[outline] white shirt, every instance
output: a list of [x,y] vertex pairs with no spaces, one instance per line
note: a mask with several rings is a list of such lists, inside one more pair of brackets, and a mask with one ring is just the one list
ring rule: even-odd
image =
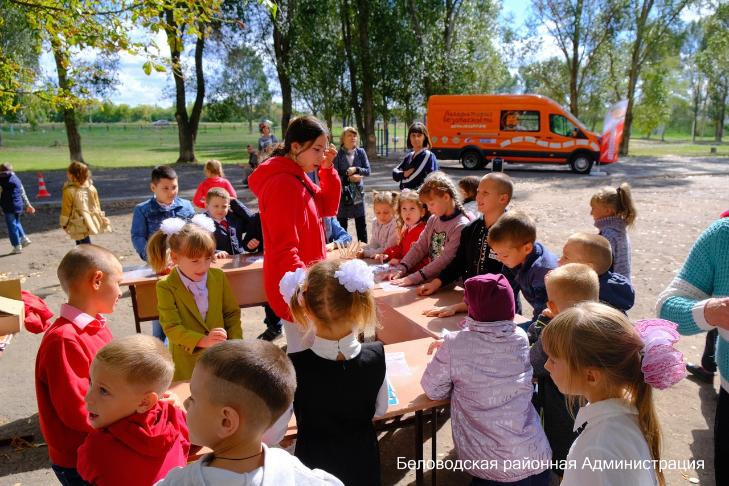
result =
[[199,281],[193,281],[183,274],[178,267],[178,274],[183,284],[192,294],[197,306],[203,321],[205,320],[209,304],[208,299],[207,278],[207,274]]
[[[567,456],[567,461],[576,461],[575,469],[566,468],[561,486],[654,486],[658,484],[656,474],[652,467],[652,457],[646,441],[638,425],[637,409],[624,399],[615,398],[588,404],[580,409],[575,420],[574,427],[575,432],[585,424],[587,425],[573,443]],[[642,466],[635,466],[631,468],[612,467],[599,470],[599,466],[590,468],[600,463],[604,465],[611,461],[644,461]]]

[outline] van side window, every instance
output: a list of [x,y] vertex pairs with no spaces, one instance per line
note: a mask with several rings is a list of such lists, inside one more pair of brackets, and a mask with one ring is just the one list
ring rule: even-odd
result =
[[556,114],[549,114],[550,127],[550,131],[561,136],[579,138],[585,138],[580,136],[582,132],[574,126],[566,117]]
[[507,110],[501,111],[500,124],[500,130],[505,131],[521,131],[536,132],[540,131],[539,112],[535,111]]

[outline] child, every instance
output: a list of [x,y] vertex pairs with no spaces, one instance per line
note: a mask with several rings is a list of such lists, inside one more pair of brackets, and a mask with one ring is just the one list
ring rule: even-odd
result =
[[248,143],[247,147],[247,151],[249,159],[248,162],[248,167],[243,167],[244,175],[242,183],[244,187],[248,188],[248,178],[251,173],[256,169],[259,163],[258,158],[258,154],[252,145]]
[[271,133],[271,121],[265,120],[259,123],[259,131],[261,135],[258,142],[258,161],[260,162],[268,158],[279,142],[276,136]]
[[[161,223],[164,219],[176,217],[187,219],[192,218],[196,213],[190,201],[177,197],[178,189],[177,173],[170,166],[156,166],[151,173],[150,189],[153,193],[153,197],[135,207],[131,226],[131,238],[133,246],[142,260],[147,261],[147,254],[146,247],[148,239],[159,229]],[[153,335],[164,342],[166,337],[158,319],[152,322]]]
[[[431,215],[423,231],[416,242],[401,261],[394,268],[395,272],[392,276],[394,284],[407,286],[423,283],[432,278],[437,277],[440,273],[454,258],[459,244],[462,230],[469,221],[463,213],[463,208],[461,204],[454,183],[442,172],[434,172],[428,176],[419,191],[420,200],[426,204]],[[416,272],[414,267],[426,257],[430,257],[430,263]]]
[[[513,182],[509,176],[500,172],[492,172],[482,177],[478,185],[476,196],[478,211],[483,216],[472,221],[462,230],[459,244],[454,258],[440,273],[436,278],[420,286],[417,291],[418,295],[431,295],[443,286],[459,280],[464,281],[474,276],[488,273],[501,274],[504,267],[488,243],[489,228],[503,215],[513,195]],[[467,310],[465,302],[461,302],[450,306],[436,307],[425,311],[425,315],[436,317],[447,317]]]
[[326,248],[327,252],[333,251],[339,247],[348,245],[353,241],[352,237],[339,223],[336,217],[326,217],[322,219],[325,231]]
[[392,176],[394,181],[399,183],[400,190],[406,189],[418,190],[429,174],[439,170],[437,159],[434,154],[428,149],[431,145],[427,128],[423,123],[415,122],[409,127],[407,139],[407,148],[411,150],[397,167],[393,169]]
[[218,187],[227,191],[231,198],[236,199],[237,195],[235,190],[230,182],[224,176],[223,168],[221,162],[217,160],[211,159],[206,162],[204,170],[205,178],[198,186],[193,199],[193,203],[198,207],[204,209],[205,207],[207,192],[214,187]]
[[307,271],[287,272],[280,284],[281,294],[289,304],[296,323],[301,326],[313,325],[315,335],[311,348],[289,355],[296,371],[297,386],[293,404],[298,427],[295,455],[308,467],[318,467],[332,474],[349,486],[356,485],[376,486],[380,484],[380,468],[378,443],[372,420],[386,412],[388,400],[385,376],[385,357],[383,344],[378,342],[360,344],[357,337],[361,328],[376,325],[376,307],[372,293],[374,282],[372,272],[362,260],[333,260],[318,262]]
[[98,246],[89,244],[75,247],[64,256],[59,265],[57,274],[61,287],[68,297],[68,303],[61,305],[59,318],[44,333],[37,354],[35,366],[35,385],[41,431],[46,441],[53,470],[61,483],[67,485],[85,484],[77,472],[77,451],[91,430],[84,401],[89,385],[89,368],[97,352],[112,340],[112,335],[102,314],[112,313],[122,293],[119,284],[123,277],[121,264],[111,252]]
[[86,164],[76,161],[72,161],[67,170],[67,182],[63,185],[60,224],[63,230],[73,239],[77,245],[91,243],[90,236],[105,232],[111,231],[110,223],[101,208],[97,191],[90,178],[91,174]]
[[338,173],[342,183],[342,193],[337,218],[343,229],[348,231],[348,220],[354,218],[356,231],[358,240],[364,243],[368,242],[364,200],[365,188],[363,178],[370,176],[370,166],[366,151],[358,146],[358,131],[353,127],[345,127],[342,132],[340,140],[340,148],[332,164]]
[[20,217],[25,207],[25,211],[30,214],[36,213],[32,205],[31,205],[21,181],[18,177],[12,170],[12,164],[4,163],[0,165],[0,187],[2,191],[0,194],[0,205],[5,216],[6,223],[8,228],[8,233],[12,248],[12,253],[17,254],[22,253],[22,248],[30,244],[31,240],[26,235],[20,221]]
[[174,381],[189,380],[195,363],[203,349],[225,340],[242,338],[241,312],[227,278],[222,270],[210,267],[215,250],[215,241],[212,235],[215,229],[211,219],[203,215],[196,215],[189,224],[178,218],[163,220],[159,231],[151,237],[147,247],[150,266],[156,271],[167,266],[169,259],[175,265],[170,274],[158,281],[156,285],[159,315],[162,328],[168,337],[175,366]]
[[257,340],[247,341],[238,340],[220,343],[206,350],[195,367],[190,384],[190,396],[185,402],[190,438],[193,443],[210,448],[212,452],[186,467],[173,469],[157,486],[202,484],[216,486],[255,484],[263,486],[289,486],[342,485],[341,481],[321,470],[310,470],[283,449],[267,447],[262,438],[267,429],[282,416],[292,402],[296,385],[295,374],[291,363],[283,351],[273,344]]
[[629,280],[622,275],[609,270],[612,265],[612,257],[610,244],[607,239],[599,235],[584,233],[575,233],[569,237],[563,248],[562,256],[559,261],[560,266],[566,263],[583,263],[590,266],[598,274],[600,286],[599,300],[604,303],[624,312],[633,307],[635,300],[635,292]]
[[546,306],[547,298],[544,282],[545,275],[552,269],[557,267],[558,263],[556,256],[540,243],[536,241],[536,225],[530,217],[521,211],[509,211],[500,217],[490,229],[488,236],[488,243],[505,267],[504,273],[516,287],[513,292],[520,290],[533,309],[532,320],[519,326],[526,330],[531,322],[535,321]]
[[[569,263],[550,271],[544,279],[548,298],[547,307],[529,329],[529,340],[534,343],[529,352],[530,359],[537,385],[536,403],[541,410],[544,430],[552,450],[554,465],[558,461],[564,461],[576,435],[573,431],[574,419],[577,409],[567,407],[564,395],[559,391],[544,367],[547,360],[540,336],[543,329],[559,313],[581,302],[597,301],[599,292],[599,283],[596,272],[586,265],[577,263]],[[559,476],[563,476],[563,469],[557,465],[551,469]]]
[[[561,313],[543,330],[542,339],[548,358],[546,367],[559,390],[566,395],[580,395],[589,402],[579,410],[574,423],[575,431],[581,431],[569,450],[567,461],[576,461],[577,469],[566,469],[562,486],[601,484],[645,486],[658,484],[664,486],[665,479],[661,470],[652,468],[660,459],[661,432],[652,397],[653,388],[664,389],[678,382],[685,374],[683,355],[672,347],[679,337],[674,323],[658,320],[640,321],[634,326],[621,311],[596,303],[582,303]],[[584,466],[588,460],[592,463],[627,460],[642,465],[636,468],[607,468],[599,470]]]
[[395,245],[398,241],[397,221],[395,217],[398,197],[398,193],[394,192],[384,192],[374,191],[373,196],[373,209],[375,217],[372,223],[372,235],[367,246],[363,250],[363,256],[366,258],[372,258],[376,255],[382,253],[385,249]]
[[186,465],[190,445],[184,413],[168,401],[160,401],[161,397],[169,387],[174,371],[174,365],[169,351],[155,337],[137,334],[111,341],[98,352],[91,365],[89,386],[86,399],[89,421],[94,430],[89,433],[78,451],[78,472],[85,481],[96,486],[127,484],[149,485],[165,477],[168,471],[174,467]]
[[[514,324],[514,294],[504,275],[485,274],[469,278],[464,285],[468,312],[463,331],[446,334],[442,344],[422,375],[421,384],[427,396],[433,400],[441,400],[451,397],[453,439],[459,459],[465,464],[478,463],[484,460],[497,461],[498,468],[474,468],[467,471],[474,476],[471,485],[516,484],[528,484],[534,486],[546,486],[550,483],[548,465],[552,456],[550,448],[532,403],[532,370],[528,360],[528,342],[526,334]],[[505,468],[503,464],[527,459],[535,465],[524,468]]]
[[458,181],[458,187],[465,211],[471,221],[473,220],[478,216],[476,196],[478,191],[478,187],[480,183],[480,179],[475,176],[466,176]]
[[[390,265],[396,265],[407,253],[425,228],[427,220],[430,216],[425,205],[421,202],[417,191],[406,189],[400,193],[398,200],[398,223],[400,235],[400,241],[395,245],[385,249],[383,253],[375,255],[374,258],[380,262],[389,261]],[[414,271],[419,270],[430,262],[429,257],[425,257],[422,261],[415,266]]]
[[590,214],[594,219],[595,225],[599,230],[600,235],[606,237],[609,241],[612,249],[613,263],[611,270],[626,277],[630,282],[631,278],[631,245],[626,229],[634,224],[636,216],[636,211],[631,194],[631,189],[628,183],[623,183],[617,188],[605,187],[593,195],[590,202],[591,208]]

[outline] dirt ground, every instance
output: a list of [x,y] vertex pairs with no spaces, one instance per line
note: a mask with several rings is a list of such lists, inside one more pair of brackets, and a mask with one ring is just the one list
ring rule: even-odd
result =
[[[596,188],[628,180],[632,184],[639,215],[631,235],[633,247],[633,278],[637,296],[636,307],[628,314],[634,319],[653,317],[655,299],[682,264],[692,244],[703,229],[729,206],[729,159],[665,157],[629,159],[606,169],[611,174],[603,177],[576,176],[561,168],[507,166],[506,171],[515,179],[516,189],[512,206],[529,212],[537,220],[540,240],[558,255],[565,240],[573,231],[594,231],[589,212],[589,198]],[[38,426],[37,411],[33,382],[34,360],[41,336],[24,332],[16,335],[0,359],[0,439],[29,436],[29,443],[17,441],[11,445],[0,445],[0,485],[55,484],[55,477],[49,467],[46,448]],[[689,479],[697,478],[703,486],[713,485],[713,427],[718,380],[714,387],[686,379],[672,389],[657,393],[656,401],[664,435],[663,458],[679,460],[704,460],[704,470],[672,470],[666,472],[669,485],[690,484]],[[45,174],[53,197],[50,203],[39,205],[37,215],[23,217],[23,225],[34,242],[20,255],[11,255],[5,227],[0,228],[0,278],[24,277],[23,288],[43,297],[54,311],[65,300],[55,274],[57,263],[74,244],[58,227],[60,188],[63,172]],[[114,251],[124,266],[141,263],[130,244],[129,233],[133,205],[147,197],[148,168],[94,171],[103,206],[112,222],[114,232],[96,237],[93,241]],[[397,457],[413,457],[413,429],[406,428],[380,434],[383,484],[412,484],[415,472],[397,469]],[[116,337],[134,333],[131,300],[126,292],[109,320],[112,331]],[[393,161],[373,163],[373,175],[367,182],[369,188],[395,188],[389,176]],[[262,308],[244,309],[244,338],[251,339],[264,329]],[[455,458],[449,421],[438,427],[438,458]],[[697,361],[703,348],[704,335],[683,337],[678,345],[688,360]],[[198,166],[179,169],[183,195],[190,196],[203,171]],[[438,484],[467,484],[468,479],[462,472],[438,471]],[[444,169],[455,178],[480,172],[463,170],[454,162],[442,163]],[[32,174],[21,174],[29,193],[36,193]],[[252,196],[236,182],[243,199],[255,206]],[[240,170],[232,167],[227,173],[232,181],[240,181]],[[429,439],[425,450],[428,457],[430,445]]]

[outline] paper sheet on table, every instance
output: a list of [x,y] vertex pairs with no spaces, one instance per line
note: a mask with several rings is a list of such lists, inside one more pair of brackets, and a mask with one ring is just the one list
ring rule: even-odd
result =
[[404,352],[395,352],[393,353],[386,353],[386,369],[387,375],[391,377],[398,376],[408,376],[412,374],[411,369],[406,361]]
[[128,270],[123,273],[123,280],[130,280],[144,278],[148,278],[156,276],[155,272],[150,268],[145,266],[140,268],[138,267]]
[[248,256],[250,257],[245,257],[245,260],[246,262],[251,264],[259,262],[263,262],[264,258],[263,256]]
[[387,281],[379,283],[380,288],[384,291],[387,292],[406,292],[410,289],[407,287],[405,287],[394,285]]

